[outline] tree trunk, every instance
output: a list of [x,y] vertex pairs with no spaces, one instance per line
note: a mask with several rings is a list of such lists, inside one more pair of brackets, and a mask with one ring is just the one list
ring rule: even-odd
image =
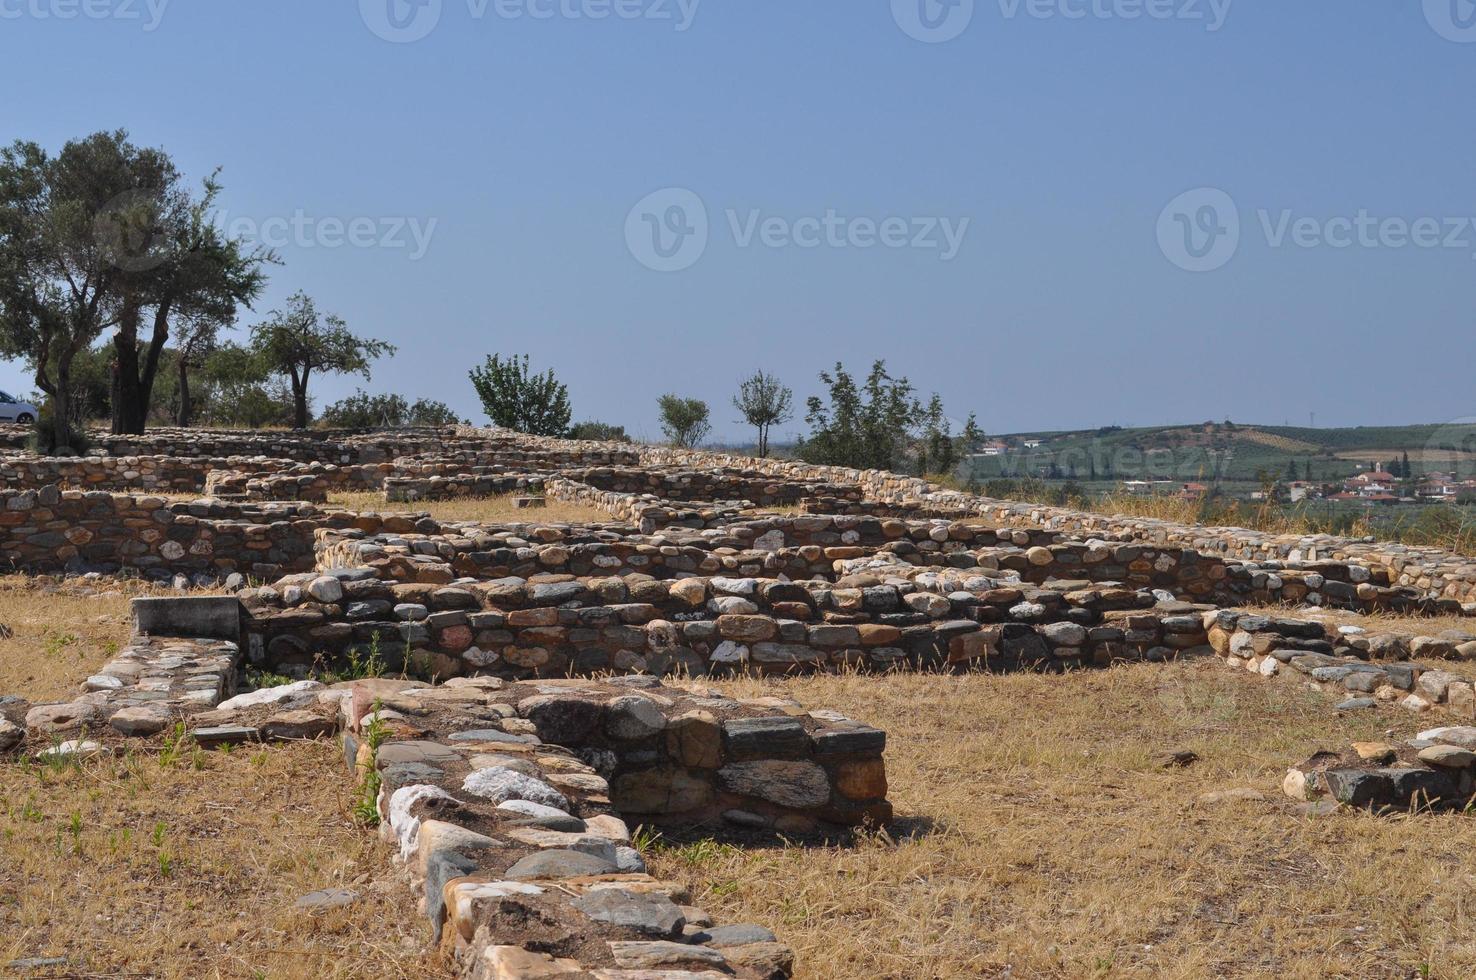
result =
[[113,339],[114,353],[111,380],[111,430],[113,434],[125,434],[133,431],[133,406],[137,403],[138,366],[137,327],[142,312],[136,300],[125,295],[118,321],[118,329]]
[[139,400],[136,406],[136,430],[129,430],[137,434],[145,433],[149,408],[152,402],[152,390],[156,377],[162,353],[169,336],[168,322],[171,310],[171,301],[163,300],[155,311],[153,332],[145,356],[141,374],[138,379],[137,389]]
[[51,431],[46,434],[47,450],[53,454],[64,447],[70,451],[72,442],[72,430],[70,417],[71,387],[71,370],[72,355],[64,350],[59,356],[52,400],[52,420]]
[[294,369],[291,377],[294,401],[294,429],[307,429],[308,421],[307,388],[308,384],[309,370],[304,369],[300,379]]
[[178,361],[178,395],[179,401],[176,423],[181,429],[189,426],[192,407],[188,376],[188,360],[181,351]]

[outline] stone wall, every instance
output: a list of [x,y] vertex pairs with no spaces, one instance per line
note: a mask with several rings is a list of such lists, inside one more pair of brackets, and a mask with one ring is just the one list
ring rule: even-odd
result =
[[365,515],[319,510],[307,504],[236,504],[221,501],[169,502],[165,498],[49,488],[0,491],[0,564],[29,572],[93,571],[110,572],[131,571],[165,579],[180,574],[221,578],[233,573],[271,579],[286,571],[311,569],[316,563],[315,531],[350,528],[374,535],[388,531],[439,531],[439,524],[419,524],[413,515]]

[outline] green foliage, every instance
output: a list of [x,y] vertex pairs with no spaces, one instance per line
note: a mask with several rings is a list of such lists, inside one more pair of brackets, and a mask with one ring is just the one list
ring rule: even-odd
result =
[[308,386],[313,373],[358,373],[369,379],[371,360],[396,352],[394,345],[382,341],[361,338],[351,333],[343,319],[332,314],[320,315],[313,300],[304,293],[298,292],[289,298],[286,309],[273,311],[267,320],[253,327],[251,333],[251,351],[269,374],[287,377],[291,384],[294,408],[293,423],[295,428],[305,428],[308,423]]
[[372,761],[377,751],[388,737],[388,729],[379,717],[383,706],[381,700],[377,699],[372,704],[372,720],[365,730],[365,738],[369,751],[371,763],[362,777],[358,797],[352,807],[353,816],[361,823],[371,826],[378,823],[380,819],[377,801],[382,781],[377,769]]
[[829,403],[813,395],[808,401],[807,421],[812,431],[797,447],[798,456],[807,462],[864,469],[898,470],[907,453],[924,413],[913,393],[913,387],[906,378],[893,378],[886,370],[884,361],[878,360],[873,365],[864,385],[860,387],[842,363],[837,363],[834,372],[822,372],[819,377],[829,390]]
[[412,404],[398,394],[372,395],[357,389],[355,394],[330,405],[323,411],[320,422],[330,428],[377,428],[411,426],[439,426],[455,424],[459,421],[452,410],[442,402],[421,398]]
[[[220,345],[204,357],[202,384],[195,413],[200,420],[213,425],[258,428],[269,426],[287,426],[292,424],[294,408],[292,392],[284,380],[272,378],[267,367],[255,351],[247,347],[227,342]],[[313,402],[308,398],[309,412]]]
[[771,428],[776,425],[783,425],[793,418],[792,406],[793,392],[775,377],[759,371],[741,382],[738,395],[734,398],[733,403],[746,423],[756,428],[758,433],[758,456],[765,459],[769,453],[769,437]]
[[[69,141],[54,158],[37,144],[19,141],[0,152],[0,356],[25,359],[51,409],[49,424],[38,430],[44,451],[77,446],[71,431],[100,406],[94,404],[74,405],[74,391],[88,365],[78,365],[106,329],[114,328],[107,355],[107,403],[119,431],[140,431],[169,332],[176,323],[201,318],[229,322],[240,303],[249,303],[265,282],[260,268],[276,257],[225,237],[209,218],[220,187],[212,174],[198,196],[188,189],[165,151],[134,146],[121,129]],[[146,343],[140,343],[140,327],[146,323],[152,331]]]
[[575,424],[569,431],[568,438],[578,440],[617,442],[628,443],[632,442],[624,427],[595,421],[586,421]]
[[923,475],[934,474],[951,475],[958,465],[957,444],[951,433],[951,424],[944,414],[941,398],[935,393],[921,416],[922,431],[917,451],[919,473]]
[[500,355],[489,355],[484,364],[471,370],[470,377],[485,411],[494,425],[515,431],[544,436],[562,436],[567,431],[571,416],[567,386],[557,380],[552,369],[540,375],[531,374],[529,357],[513,355],[504,360]]
[[658,400],[662,430],[667,440],[677,447],[691,449],[701,444],[711,432],[710,411],[706,403],[698,399],[687,399],[671,394],[664,394]]

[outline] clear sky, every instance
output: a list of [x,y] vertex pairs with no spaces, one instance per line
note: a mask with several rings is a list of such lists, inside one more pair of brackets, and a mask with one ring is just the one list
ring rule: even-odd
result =
[[[165,147],[192,178],[223,166],[225,221],[272,238],[283,255],[259,314],[302,288],[360,332],[399,344],[368,387],[440,399],[481,420],[466,368],[490,352],[524,352],[568,381],[576,413],[656,437],[655,398],[666,390],[710,401],[721,436],[742,436],[728,403],[739,376],[764,367],[807,395],[837,358],[860,372],[876,357],[992,432],[1218,419],[1268,423],[1393,424],[1471,416],[1476,270],[1476,136],[1468,101],[1476,76],[1476,8],[1470,0],[936,0],[0,0],[0,139],[32,138],[52,148],[96,129],[126,127],[138,143]],[[21,366],[0,364],[0,388],[32,390]],[[362,382],[335,378],[316,389],[320,405]]]

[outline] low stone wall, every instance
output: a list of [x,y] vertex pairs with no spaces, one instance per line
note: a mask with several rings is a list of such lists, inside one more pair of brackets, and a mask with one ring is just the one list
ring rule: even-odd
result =
[[[624,682],[566,681],[505,685],[493,679],[472,679],[437,688],[393,691],[391,682],[375,682],[377,746],[365,738],[369,692],[343,701],[350,725],[344,749],[360,780],[377,786],[382,833],[399,846],[401,861],[435,933],[466,977],[600,976],[615,977],[722,976],[781,979],[792,974],[793,954],[762,926],[716,928],[679,888],[651,879],[621,815],[659,824],[713,821],[791,833],[888,819],[883,733],[829,713],[808,714],[789,701],[739,702],[699,689],[664,688],[647,677]],[[527,937],[529,921],[570,938],[555,946]]]
[[168,502],[164,498],[61,489],[51,486],[34,490],[0,490],[0,564],[28,572],[130,571],[164,579],[179,574],[220,578],[235,573],[271,580],[286,571],[310,569],[316,565],[315,531],[354,529],[362,533],[440,531],[440,526],[410,515],[360,515],[337,511],[321,511],[308,504],[242,504],[218,501]]
[[317,576],[290,576],[269,587],[242,591],[250,662],[276,672],[299,676],[350,659],[362,662],[372,657],[425,676],[491,675],[510,679],[631,672],[705,674],[740,672],[767,674],[843,669],[1059,669],[1129,660],[1164,660],[1208,642],[1194,607],[1166,608],[1151,594],[1118,589],[1088,589],[1071,593],[1004,586],[940,575],[863,588],[749,579],[510,579],[441,585],[383,580],[362,568]]

